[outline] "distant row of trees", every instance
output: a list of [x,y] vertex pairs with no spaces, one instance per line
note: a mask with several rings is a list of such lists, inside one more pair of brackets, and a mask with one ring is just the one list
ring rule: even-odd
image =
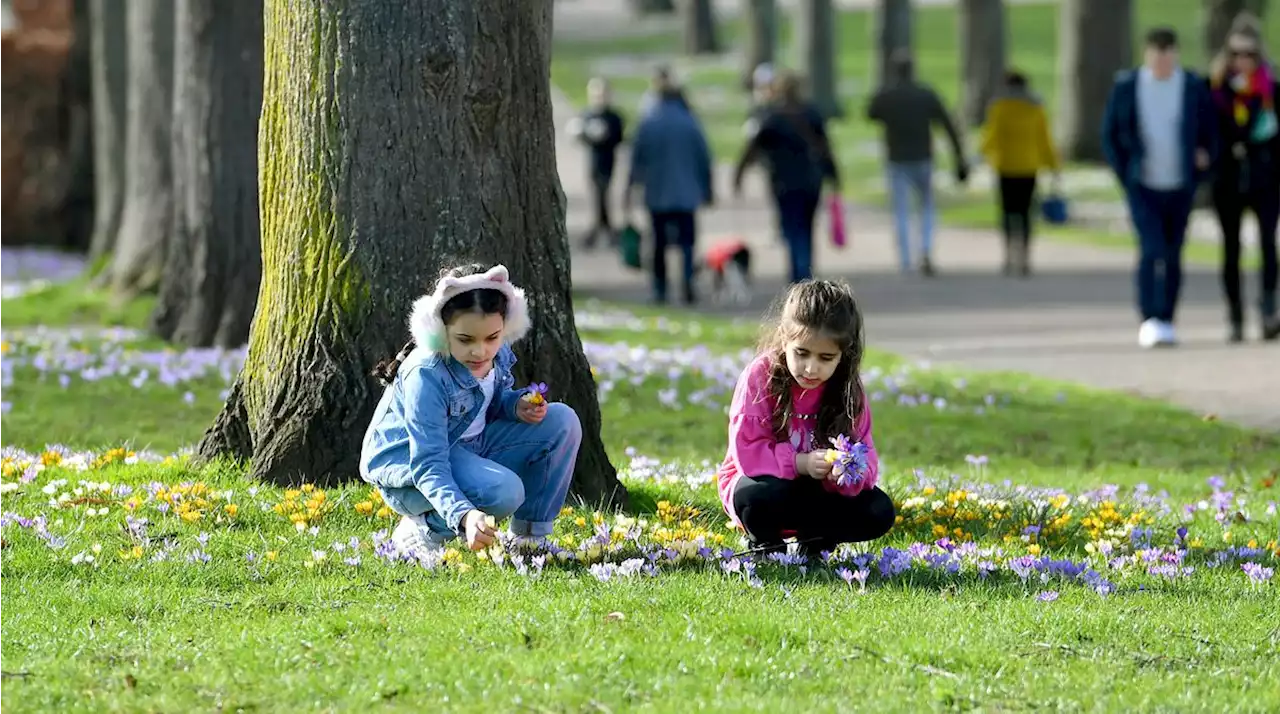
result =
[[[1061,0],[1059,25],[1057,133],[1064,153],[1077,160],[1102,160],[1097,128],[1116,72],[1134,63],[1135,0]],[[962,90],[961,114],[970,125],[980,125],[990,99],[999,88],[1007,63],[1007,37],[1006,4],[1005,0],[957,0],[960,49],[959,74]],[[814,103],[833,117],[842,114],[837,89],[837,23],[832,0],[797,0],[794,11],[797,69],[808,78]],[[775,61],[780,18],[778,0],[738,0],[745,26],[741,50],[743,83],[748,84],[751,71],[761,63]],[[716,29],[712,0],[631,0],[636,13],[681,12],[686,52],[693,54],[721,52],[722,46]],[[877,81],[884,82],[888,58],[899,49],[913,46],[912,0],[877,0],[875,29]],[[1263,18],[1270,0],[1203,0],[1201,22],[1204,48],[1210,57],[1220,49],[1231,21],[1244,10]]]

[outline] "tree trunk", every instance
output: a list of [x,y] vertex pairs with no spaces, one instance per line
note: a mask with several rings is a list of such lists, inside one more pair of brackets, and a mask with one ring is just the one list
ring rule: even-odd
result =
[[912,45],[912,9],[910,0],[878,0],[876,16],[877,72],[876,76],[877,86],[883,86],[889,82],[891,58],[899,50],[911,51]]
[[827,118],[842,116],[843,112],[837,94],[836,45],[835,29],[837,20],[831,0],[801,0],[797,3],[796,40],[800,70],[807,80],[810,98],[817,109]]
[[67,148],[70,167],[64,211],[67,219],[64,246],[79,253],[87,252],[91,243],[94,226],[94,163],[92,135],[91,64],[91,20],[88,0],[74,0],[72,5],[73,19],[73,39],[65,81],[68,141]]
[[1003,0],[962,0],[959,14],[961,58],[962,113],[969,126],[980,126],[984,122],[987,106],[1003,84],[1003,78],[1006,68],[1006,20]]
[[94,224],[89,257],[94,261],[109,255],[114,249],[122,212],[125,181],[125,141],[124,128],[126,112],[126,0],[90,0],[91,30],[91,70],[92,138],[94,177]]
[[743,21],[746,28],[745,39],[746,44],[743,50],[742,87],[749,92],[753,87],[752,78],[754,70],[762,63],[774,63],[777,44],[778,28],[777,0],[742,0]]
[[462,258],[504,263],[528,293],[533,322],[530,336],[517,345],[519,379],[550,383],[554,395],[577,409],[585,432],[573,492],[593,503],[625,503],[626,495],[602,446],[596,387],[577,334],[572,308],[565,200],[557,175],[549,85],[551,0],[433,0],[415,3],[351,0],[341,6],[300,0],[268,0],[265,25],[265,79],[259,146],[263,276],[247,359],[224,409],[198,449],[205,459],[225,455],[250,459],[252,477],[276,483],[333,483],[356,478],[361,440],[381,391],[367,374],[377,361],[394,355],[407,339],[406,322],[412,300],[431,289],[439,268]]
[[682,16],[683,37],[685,53],[691,55],[719,53],[720,49],[716,28],[713,4],[712,0],[681,0],[680,9]]
[[1268,0],[1203,0],[1201,24],[1206,61],[1210,63],[1221,49],[1225,41],[1230,27],[1237,16],[1243,12],[1249,12],[1259,19],[1264,18],[1268,9]]
[[629,0],[628,4],[635,15],[640,16],[655,14],[661,14],[674,13],[676,9],[675,4],[675,0]]
[[173,0],[127,0],[127,20],[128,88],[126,101],[125,154],[127,163],[124,201],[119,232],[107,278],[114,291],[127,294],[155,291],[164,263],[164,249],[172,229],[173,202],[171,164],[171,148],[174,18]]
[[189,346],[239,347],[248,340],[261,274],[257,180],[257,130],[262,101],[263,44],[263,0],[237,0],[233,9],[228,0],[177,0],[172,160],[174,196],[174,223],[166,251],[166,262],[152,327],[161,338]]
[[1103,160],[1100,130],[1107,100],[1117,72],[1133,65],[1133,0],[1063,0],[1060,10],[1059,32],[1058,101],[1058,143],[1067,158],[1079,161],[1099,162]]

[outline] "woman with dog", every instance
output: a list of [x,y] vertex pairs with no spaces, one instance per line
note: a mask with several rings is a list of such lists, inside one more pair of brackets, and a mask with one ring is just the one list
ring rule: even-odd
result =
[[789,72],[780,72],[774,81],[774,105],[765,113],[758,130],[749,139],[736,168],[734,183],[735,194],[741,195],[743,174],[754,163],[763,159],[770,176],[771,187],[779,218],[781,232],[790,254],[790,276],[793,284],[812,277],[814,217],[820,204],[823,184],[830,183],[834,190],[839,190],[839,175],[821,114],[801,96],[799,77]]

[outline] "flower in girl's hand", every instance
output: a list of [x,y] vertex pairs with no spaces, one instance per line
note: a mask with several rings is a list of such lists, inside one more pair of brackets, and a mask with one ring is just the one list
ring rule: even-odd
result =
[[866,476],[869,470],[868,455],[868,448],[861,442],[854,442],[844,435],[840,435],[835,438],[832,443],[833,448],[828,450],[826,456],[827,461],[833,464],[831,476],[835,481],[837,486],[842,488],[860,483]]
[[522,398],[527,402],[533,405],[541,405],[547,403],[546,397],[547,389],[546,383],[535,382],[530,384],[526,392]]

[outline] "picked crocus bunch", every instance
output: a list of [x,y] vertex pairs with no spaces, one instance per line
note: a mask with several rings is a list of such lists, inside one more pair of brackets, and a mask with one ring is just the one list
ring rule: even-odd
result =
[[832,448],[827,451],[826,460],[833,465],[832,474],[838,487],[845,487],[860,483],[868,472],[869,468],[867,453],[867,447],[861,442],[854,442],[844,435],[839,435],[832,442]]
[[541,405],[547,403],[546,395],[548,387],[546,383],[536,382],[530,384],[522,399],[527,402],[534,405]]

